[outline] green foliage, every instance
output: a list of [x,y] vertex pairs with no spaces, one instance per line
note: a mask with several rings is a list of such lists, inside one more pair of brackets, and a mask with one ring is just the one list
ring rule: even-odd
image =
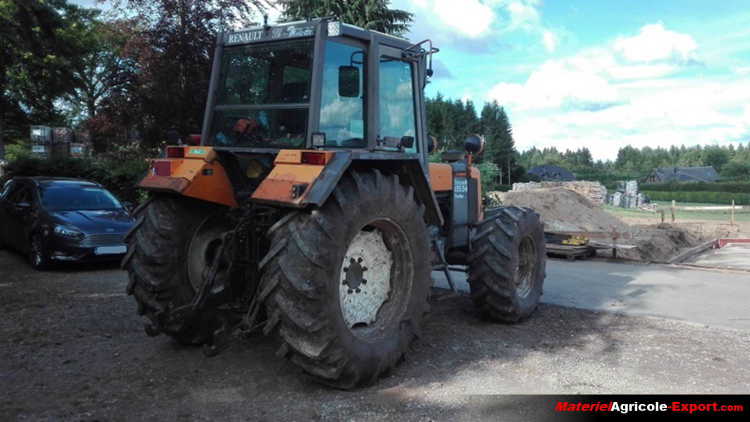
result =
[[712,183],[701,182],[697,183],[675,183],[653,184],[641,184],[639,189],[646,191],[671,192],[716,192],[739,193],[745,193],[750,194],[750,182],[716,182]]
[[28,144],[24,142],[21,142],[13,144],[7,145],[5,153],[6,153],[5,158],[8,162],[26,158],[30,158],[31,154],[30,148]]
[[750,194],[746,193],[716,192],[704,191],[643,191],[651,200],[658,201],[670,201],[674,200],[678,202],[702,203],[713,204],[731,204],[733,199],[736,205],[750,205]]
[[502,183],[508,183],[508,170],[509,164],[511,169],[510,179],[514,182],[525,181],[525,169],[518,164],[518,157],[513,138],[511,125],[505,111],[497,102],[487,103],[483,108],[479,118],[473,103],[469,100],[465,101],[445,99],[440,93],[434,99],[426,98],[428,133],[438,139],[438,150],[431,155],[430,161],[440,161],[439,156],[442,151],[456,150],[463,151],[465,138],[474,134],[484,135],[486,143],[484,152],[474,160],[482,171],[482,181],[483,187],[486,191],[493,190]]
[[590,151],[585,147],[574,151],[568,150],[562,152],[553,147],[540,149],[534,147],[521,153],[519,159],[521,164],[528,168],[546,164],[556,165],[571,170],[579,180],[592,180],[599,181],[609,187],[613,186],[617,180],[640,180],[652,173],[655,168],[680,166],[684,167],[697,166],[712,166],[720,172],[722,178],[728,180],[750,180],[750,148],[742,144],[738,147],[702,146],[657,148],[645,147],[640,149],[629,146],[621,147],[615,161],[593,161]]
[[413,14],[404,10],[390,9],[390,0],[281,0],[281,4],[283,8],[283,18],[288,21],[301,20],[316,17],[323,17],[332,16],[344,22],[367,29],[370,29],[389,34],[400,35],[407,32],[413,19]]
[[137,183],[142,179],[148,168],[148,163],[143,157],[132,157],[127,160],[118,160],[110,158],[104,159],[44,159],[29,157],[23,157],[7,163],[5,179],[17,176],[43,176],[79,178],[97,182],[101,184],[117,196],[122,201],[137,203],[142,200],[142,195],[136,187]]

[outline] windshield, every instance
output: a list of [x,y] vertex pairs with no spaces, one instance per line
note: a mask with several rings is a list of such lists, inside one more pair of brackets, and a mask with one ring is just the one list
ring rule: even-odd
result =
[[44,208],[50,211],[72,211],[95,210],[117,210],[123,208],[118,200],[110,193],[104,189],[93,187],[65,187],[51,186],[41,189],[41,201]]
[[297,40],[254,45],[248,45],[228,47],[224,50],[215,110],[211,127],[210,141],[217,146],[243,146],[280,148],[289,147],[304,147],[306,134],[310,95],[310,87],[313,56],[313,40]]

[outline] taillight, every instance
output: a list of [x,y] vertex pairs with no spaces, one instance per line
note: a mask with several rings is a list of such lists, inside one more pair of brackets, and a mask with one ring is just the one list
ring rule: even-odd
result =
[[302,152],[301,161],[303,164],[324,165],[326,164],[326,154],[323,152],[314,152],[306,151]]
[[167,177],[171,176],[171,162],[166,160],[155,160],[152,167],[153,169],[153,174],[157,176],[163,176]]
[[166,157],[169,158],[184,158],[185,156],[185,151],[184,147],[177,147],[169,146],[167,147],[166,148]]

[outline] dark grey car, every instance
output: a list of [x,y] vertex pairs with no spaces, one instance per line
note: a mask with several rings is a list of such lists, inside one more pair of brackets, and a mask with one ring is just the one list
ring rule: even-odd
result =
[[38,269],[44,268],[54,262],[86,262],[118,259],[125,253],[124,236],[135,222],[123,205],[109,192],[97,183],[76,179],[36,177],[19,177],[6,182],[0,194],[0,247],[12,248],[27,255],[32,266]]

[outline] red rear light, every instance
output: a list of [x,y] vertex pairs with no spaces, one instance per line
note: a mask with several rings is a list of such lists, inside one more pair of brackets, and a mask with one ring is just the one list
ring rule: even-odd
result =
[[168,147],[170,146],[166,147],[166,157],[169,158],[184,158],[185,154],[185,152],[184,147]]
[[188,136],[188,144],[190,145],[197,146],[201,144],[201,135],[197,134],[193,134]]
[[304,164],[322,165],[326,165],[326,154],[322,152],[311,152],[302,152],[301,162]]
[[167,177],[171,176],[171,162],[166,160],[157,160],[153,162],[153,174],[157,176],[163,176]]

